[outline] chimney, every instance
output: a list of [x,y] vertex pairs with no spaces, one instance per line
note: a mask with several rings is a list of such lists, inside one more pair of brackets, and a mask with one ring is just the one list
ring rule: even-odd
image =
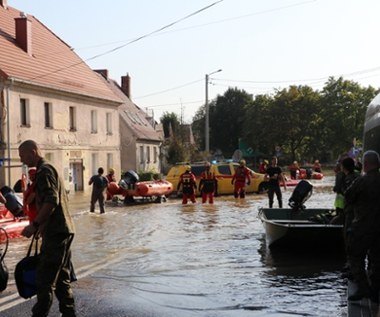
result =
[[131,80],[129,75],[127,72],[127,75],[121,77],[121,88],[125,95],[130,99],[131,99],[130,86],[130,82]]
[[31,56],[32,56],[32,21],[29,19],[27,17],[22,11],[19,16],[21,17],[15,18],[16,32],[16,41],[19,46],[27,53]]
[[1,6],[5,9],[7,9],[7,0],[0,0],[0,6]]
[[108,70],[106,69],[101,69],[97,70],[93,70],[103,76],[107,81],[109,77],[108,76]]

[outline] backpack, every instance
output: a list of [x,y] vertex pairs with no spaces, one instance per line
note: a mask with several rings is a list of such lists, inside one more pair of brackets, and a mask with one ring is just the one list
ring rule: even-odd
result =
[[[6,254],[8,248],[9,240],[8,235],[5,229],[1,228],[0,229],[2,232],[3,230],[6,240],[6,244],[5,248],[3,252],[0,256],[0,292],[4,291],[7,287],[7,286],[9,275],[8,269],[6,265],[5,266],[4,258]],[[0,236],[1,238],[1,234]]]

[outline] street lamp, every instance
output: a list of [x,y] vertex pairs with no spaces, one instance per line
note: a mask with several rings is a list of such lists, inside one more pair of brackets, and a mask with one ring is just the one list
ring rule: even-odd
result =
[[210,148],[209,141],[209,111],[208,96],[208,92],[209,76],[211,75],[222,71],[222,69],[220,69],[218,70],[205,75],[205,152],[208,153],[209,153]]

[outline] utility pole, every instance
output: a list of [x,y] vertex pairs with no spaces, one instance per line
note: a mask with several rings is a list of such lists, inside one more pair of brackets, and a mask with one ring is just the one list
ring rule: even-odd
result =
[[218,70],[205,75],[205,152],[208,153],[209,153],[210,149],[209,134],[209,111],[208,96],[208,92],[209,76],[211,75],[222,71],[222,69],[220,69]]

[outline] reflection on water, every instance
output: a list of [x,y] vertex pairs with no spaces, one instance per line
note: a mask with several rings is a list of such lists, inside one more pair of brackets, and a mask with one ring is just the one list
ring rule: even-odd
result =
[[[107,204],[105,215],[88,213],[89,197],[82,194],[71,195],[71,205],[77,230],[73,248],[73,260],[78,269],[100,261],[110,261],[109,265],[95,274],[115,298],[136,302],[141,305],[153,306],[155,311],[167,316],[238,316],[345,316],[345,286],[338,276],[344,258],[333,255],[305,255],[281,253],[275,254],[267,249],[262,225],[257,216],[259,207],[268,206],[267,195],[249,195],[242,200],[224,196],[216,198],[215,205],[190,204],[183,207],[179,199],[171,199],[166,203],[129,206]],[[332,183],[325,180],[323,184],[315,187],[313,195],[307,203],[308,207],[332,207],[334,196],[331,189]],[[284,194],[284,206],[293,189],[289,188]],[[15,252],[13,257],[19,257],[20,253]]]

